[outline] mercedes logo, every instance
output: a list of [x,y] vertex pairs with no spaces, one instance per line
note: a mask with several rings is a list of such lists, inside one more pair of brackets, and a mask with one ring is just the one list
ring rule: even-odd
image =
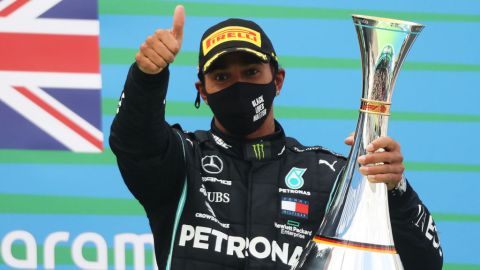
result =
[[218,156],[214,155],[211,155],[203,157],[201,161],[203,170],[208,173],[215,174],[219,174],[223,169],[223,162]]

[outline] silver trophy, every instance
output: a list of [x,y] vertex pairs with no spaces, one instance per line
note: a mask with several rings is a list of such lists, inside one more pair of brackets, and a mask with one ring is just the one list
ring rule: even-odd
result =
[[386,135],[392,94],[396,78],[405,57],[414,41],[424,26],[416,23],[390,19],[359,15],[352,15],[356,29],[361,50],[363,78],[363,89],[359,115],[355,135],[355,140],[349,155],[347,163],[340,174],[331,195],[324,218],[315,237],[308,243],[297,265],[291,269],[297,269],[360,270],[376,270],[403,269],[402,263],[394,245],[390,220],[388,204],[387,187],[382,183],[371,183],[359,171],[358,157],[367,153],[365,149],[374,139]]

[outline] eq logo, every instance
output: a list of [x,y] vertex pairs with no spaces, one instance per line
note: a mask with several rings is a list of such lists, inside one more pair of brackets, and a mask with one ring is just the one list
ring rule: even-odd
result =
[[213,174],[218,174],[223,171],[223,162],[218,156],[214,155],[209,155],[204,157],[203,157],[201,161],[202,167],[205,172]]

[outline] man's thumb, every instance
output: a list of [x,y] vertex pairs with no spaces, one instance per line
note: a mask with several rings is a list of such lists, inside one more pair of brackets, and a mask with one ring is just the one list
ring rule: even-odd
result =
[[185,11],[183,6],[181,5],[177,5],[174,12],[173,19],[173,25],[172,32],[176,38],[179,42],[182,42],[183,36],[183,31],[185,19]]

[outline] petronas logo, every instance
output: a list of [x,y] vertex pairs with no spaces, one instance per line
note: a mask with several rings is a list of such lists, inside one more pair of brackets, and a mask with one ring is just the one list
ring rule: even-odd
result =
[[304,184],[303,174],[306,172],[307,168],[302,168],[292,167],[288,174],[287,174],[285,178],[285,182],[288,188],[293,189],[300,189]]
[[266,158],[265,157],[264,148],[264,144],[260,144],[254,144],[252,145],[255,156],[258,160]]

